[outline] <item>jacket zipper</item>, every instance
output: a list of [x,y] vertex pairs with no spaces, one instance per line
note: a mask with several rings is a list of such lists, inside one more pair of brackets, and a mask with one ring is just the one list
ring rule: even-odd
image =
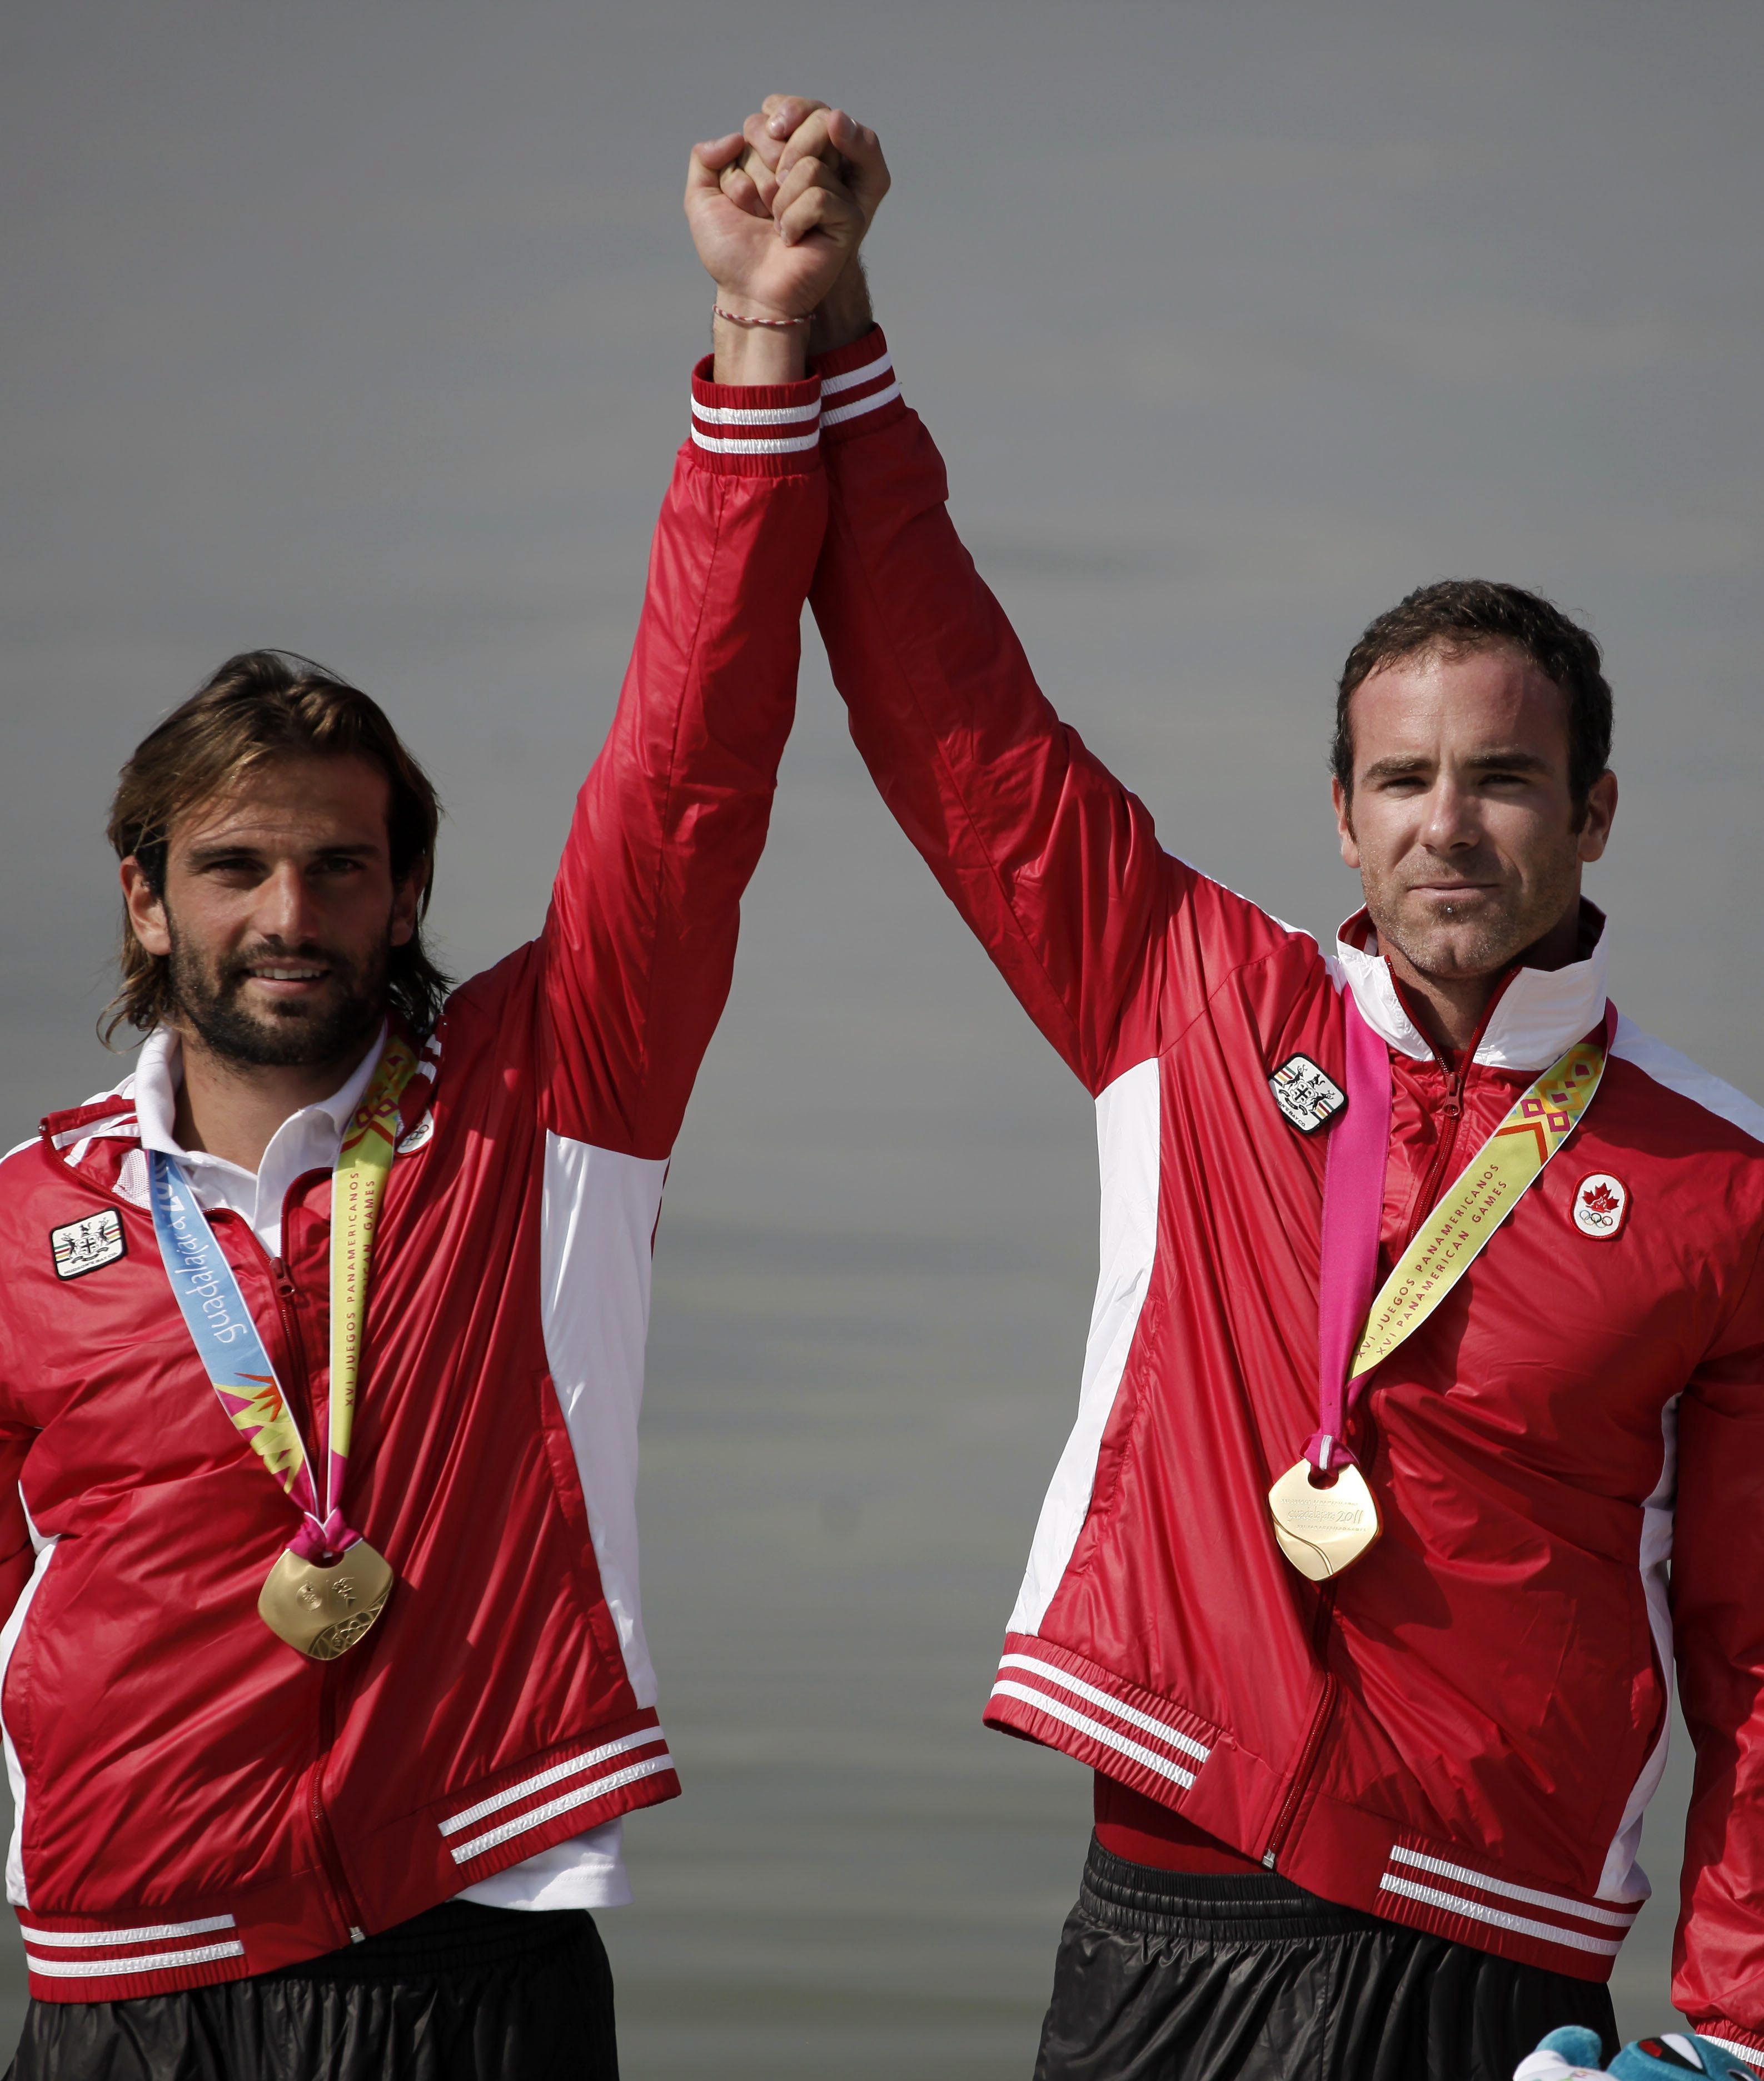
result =
[[1487,1028],[1511,978],[1511,970],[1485,1006],[1470,1041],[1459,1053],[1455,1066],[1447,1066],[1440,1111],[1446,1123],[1416,1204],[1417,1210],[1405,1246],[1438,1201],[1455,1149],[1463,1113],[1465,1084]]
[[1316,1764],[1338,1688],[1338,1680],[1325,1671],[1322,1693],[1315,1709],[1285,1798],[1279,1810],[1261,1861],[1266,1869],[1275,1870],[1279,1852],[1283,1848]]
[[[1487,1007],[1470,1045],[1462,1050],[1455,1066],[1447,1068],[1440,1110],[1445,1123],[1418,1201],[1413,1232],[1435,1203],[1455,1146],[1464,1110],[1464,1084],[1500,991]],[[1276,1869],[1278,1857],[1293,1824],[1317,1762],[1338,1688],[1338,1680],[1325,1671],[1322,1692],[1308,1728],[1287,1793],[1278,1814],[1261,1862],[1269,1870]],[[1335,1585],[1329,1583],[1321,1591],[1313,1632],[1313,1650],[1321,1655],[1333,1612]]]
[[[297,1381],[300,1405],[296,1413],[302,1423],[303,1436],[313,1441],[311,1384],[300,1325],[292,1305],[298,1293],[285,1259],[279,1255],[269,1261],[275,1286],[278,1315],[288,1361],[291,1386]],[[313,1470],[317,1478],[316,1460]]]
[[1455,1149],[1463,1113],[1463,1096],[1464,1084],[1476,1043],[1464,1051],[1460,1066],[1447,1071],[1440,1110],[1445,1122],[1418,1200],[1413,1227],[1417,1229],[1435,1204]]
[[334,1736],[335,1683],[340,1673],[327,1664],[321,1671],[319,1717],[319,1752],[312,1766],[310,1813],[321,1860],[328,1879],[342,1910],[351,1940],[361,1941],[364,1938],[362,1911],[345,1873],[323,1797],[323,1774]]

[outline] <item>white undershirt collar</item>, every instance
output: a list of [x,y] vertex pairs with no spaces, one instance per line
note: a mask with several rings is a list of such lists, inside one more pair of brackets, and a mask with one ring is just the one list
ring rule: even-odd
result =
[[281,1215],[287,1192],[296,1179],[311,1171],[333,1167],[345,1125],[361,1101],[384,1047],[384,1024],[346,1083],[327,1099],[300,1108],[285,1119],[271,1137],[257,1172],[209,1153],[184,1151],[174,1137],[176,1098],[183,1080],[181,1040],[169,1028],[157,1028],[143,1046],[133,1079],[133,1096],[143,1148],[175,1156],[200,1203],[207,1209],[225,1207],[244,1217],[271,1257],[281,1255]]

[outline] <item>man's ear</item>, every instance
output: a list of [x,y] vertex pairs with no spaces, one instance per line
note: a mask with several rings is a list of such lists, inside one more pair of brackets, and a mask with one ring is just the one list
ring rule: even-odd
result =
[[171,940],[162,897],[153,890],[145,870],[136,856],[131,855],[121,862],[119,869],[127,917],[136,939],[149,956],[162,956],[171,952]]
[[1332,799],[1335,812],[1342,859],[1350,869],[1359,871],[1361,864],[1359,852],[1351,821],[1351,800],[1338,777],[1331,777]]
[[1615,774],[1607,769],[1590,788],[1577,833],[1577,857],[1582,863],[1589,864],[1602,857],[1608,840],[1617,803],[1618,785]]
[[402,880],[395,884],[390,924],[390,944],[396,948],[407,945],[415,935],[429,880],[430,864],[426,854],[415,860]]

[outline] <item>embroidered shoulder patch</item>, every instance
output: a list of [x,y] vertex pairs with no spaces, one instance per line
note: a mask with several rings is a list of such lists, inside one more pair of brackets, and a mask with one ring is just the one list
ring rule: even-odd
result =
[[126,1243],[119,1209],[107,1208],[96,1214],[52,1230],[49,1237],[57,1276],[64,1280],[75,1278],[124,1256]]
[[1325,1126],[1347,1106],[1347,1095],[1311,1058],[1297,1053],[1275,1070],[1267,1083],[1280,1112],[1292,1126],[1308,1136]]
[[1576,1188],[1573,1208],[1574,1224],[1584,1234],[1598,1239],[1613,1239],[1623,1227],[1629,1206],[1629,1193],[1621,1181],[1611,1174],[1595,1174],[1583,1179]]

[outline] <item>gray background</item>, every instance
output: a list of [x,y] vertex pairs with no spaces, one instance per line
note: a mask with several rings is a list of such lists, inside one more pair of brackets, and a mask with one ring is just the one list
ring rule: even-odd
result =
[[[1629,1014],[1760,1097],[1758,1027],[1759,95],[1764,20],[1755,5],[940,4],[582,6],[367,0],[130,7],[27,0],[4,29],[6,513],[0,1091],[10,1140],[109,1078],[92,1035],[114,925],[102,818],[116,767],[149,721],[235,648],[275,642],[317,654],[384,699],[447,798],[436,909],[446,953],[464,972],[536,929],[574,788],[609,720],[709,299],[678,211],[686,149],[781,84],[813,87],[877,123],[897,168],[872,270],[905,383],[951,456],[957,514],[1060,703],[1154,808],[1166,842],[1295,921],[1326,931],[1354,901],[1334,849],[1321,760],[1332,675],[1363,620],[1414,583],[1451,571],[1543,587],[1600,633],[1618,693],[1622,813],[1591,892],[1614,914],[1614,991]],[[660,1233],[643,1489],[648,1608],[687,1798],[628,1826],[637,1906],[607,1915],[632,2076],[1023,2075],[1085,1839],[1089,1783],[1072,1764],[982,1732],[977,1719],[1040,1494],[1073,1410],[1095,1250],[1092,1117],[867,792],[812,635],[771,847],[751,891],[735,993],[691,1109]],[[1682,1793],[1677,1773],[1648,1829],[1661,1894],[1623,1956],[1617,1987],[1631,2028],[1662,2020]]]

